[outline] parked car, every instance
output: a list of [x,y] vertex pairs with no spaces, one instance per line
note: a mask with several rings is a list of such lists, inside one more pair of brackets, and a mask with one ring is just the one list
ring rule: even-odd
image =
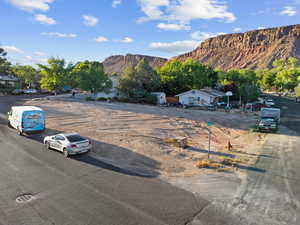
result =
[[92,146],[91,141],[81,136],[77,133],[62,133],[52,136],[46,136],[43,141],[46,147],[46,149],[54,149],[63,152],[64,156],[67,157],[71,155],[82,154],[80,153],[85,153],[91,150]]
[[22,89],[16,89],[12,91],[12,94],[15,95],[19,95],[24,93],[24,90]]
[[37,90],[35,89],[25,89],[24,92],[26,94],[36,94],[37,92]]
[[45,115],[44,111],[40,108],[33,106],[15,106],[11,108],[11,109],[8,113],[8,126],[17,129],[20,136],[24,133],[33,133],[40,132],[44,131],[45,127]]
[[258,129],[260,132],[263,131],[277,132],[278,128],[278,123],[274,118],[270,117],[265,117],[261,118],[258,122]]
[[265,105],[268,107],[274,107],[275,105],[275,103],[273,99],[268,99],[265,101]]

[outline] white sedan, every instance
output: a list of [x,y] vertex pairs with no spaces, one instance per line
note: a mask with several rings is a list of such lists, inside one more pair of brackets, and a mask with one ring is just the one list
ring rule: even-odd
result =
[[82,153],[85,153],[91,150],[92,146],[91,141],[81,136],[77,133],[62,133],[52,136],[46,136],[43,141],[46,147],[46,149],[54,149],[63,152],[66,157],[70,155],[74,155]]

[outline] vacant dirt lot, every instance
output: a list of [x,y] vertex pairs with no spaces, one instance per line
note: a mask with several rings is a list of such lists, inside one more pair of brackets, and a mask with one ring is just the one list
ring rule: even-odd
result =
[[[142,171],[156,175],[171,177],[178,176],[192,176],[201,172],[196,166],[196,161],[207,158],[208,140],[207,122],[210,121],[215,123],[211,128],[212,134],[211,150],[213,159],[219,159],[223,156],[238,159],[240,163],[251,164],[256,158],[255,149],[262,144],[264,136],[250,132],[249,128],[254,124],[257,118],[253,115],[238,113],[225,113],[162,107],[122,103],[88,102],[66,98],[53,98],[49,99],[41,99],[27,102],[26,104],[40,106],[47,112],[47,134],[53,134],[59,132],[77,132],[92,139],[94,145],[93,154],[113,162],[124,167]],[[185,149],[167,143],[165,139],[187,137],[189,147]],[[228,153],[226,146],[229,139],[235,150]]]

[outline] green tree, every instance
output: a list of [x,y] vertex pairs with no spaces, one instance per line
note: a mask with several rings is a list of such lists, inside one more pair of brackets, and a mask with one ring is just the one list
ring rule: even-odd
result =
[[276,77],[276,73],[270,70],[266,69],[267,70],[260,70],[256,72],[259,86],[264,89],[266,90],[270,90],[274,89],[275,85],[274,82]]
[[11,63],[7,60],[6,56],[7,54],[3,48],[0,48],[0,74],[3,75],[10,75],[11,73]]
[[18,65],[16,65],[12,67],[12,70],[15,76],[16,76],[20,79],[24,81],[24,82],[27,86],[31,86],[31,85],[39,80],[39,74],[37,70],[31,66],[28,65],[24,66]]
[[72,71],[73,76],[76,81],[78,82],[78,86],[82,89],[88,91],[90,91],[94,93],[99,92],[109,92],[112,86],[112,81],[104,71],[104,68],[102,63],[94,61],[83,61],[85,62],[80,62],[75,65]]
[[158,72],[161,78],[162,86],[165,92],[169,95],[174,95],[193,89],[200,89],[206,86],[210,86],[216,83],[217,79],[217,72],[210,67],[194,61],[192,59],[188,59],[184,62],[176,61],[177,60],[172,60],[163,65],[162,67],[158,68]]
[[295,90],[296,97],[300,97],[300,82],[296,88],[295,86],[294,92]]
[[142,98],[144,97],[151,92],[159,90],[160,88],[161,83],[160,78],[157,72],[150,67],[147,61],[143,59],[138,63],[136,67],[130,66],[126,69],[121,77],[120,76],[118,88],[120,92],[127,96],[131,98]]
[[38,64],[39,69],[40,67],[41,81],[40,79],[41,88],[43,88],[51,91],[55,91],[55,93],[60,90],[62,90],[64,86],[68,84],[68,76],[72,69],[72,65],[70,64],[67,65],[64,59],[54,58],[49,58],[48,61],[48,65],[44,65]]
[[300,75],[300,70],[296,68],[292,68],[284,70],[278,72],[276,75],[276,77],[274,83],[275,87],[280,91],[288,90],[292,90],[297,86],[298,82],[298,78]]
[[237,87],[237,91],[238,92],[234,93],[236,98],[241,97],[243,102],[246,102],[254,100],[259,96],[259,91],[257,83],[258,83],[258,79],[256,74],[254,71],[246,69],[236,70],[237,69],[233,69],[226,72],[223,71],[219,72],[219,83],[223,85],[229,85],[229,84],[234,86]]
[[145,59],[142,59],[137,65],[135,68],[137,77],[136,76],[136,80],[139,84],[139,86],[145,90],[150,93],[150,92],[157,91],[160,87],[161,83],[160,78],[158,74],[149,64]]

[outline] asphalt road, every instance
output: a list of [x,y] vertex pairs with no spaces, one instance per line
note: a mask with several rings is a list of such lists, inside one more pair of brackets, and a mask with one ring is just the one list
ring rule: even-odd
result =
[[[210,203],[206,200],[196,197],[193,194],[175,187],[158,179],[144,177],[98,161],[88,154],[67,159],[57,152],[51,151],[46,151],[38,139],[18,136],[16,130],[8,128],[5,114],[12,105],[20,105],[25,97],[0,97],[0,225],[153,225],[180,225],[187,224],[204,208]],[[29,194],[33,196],[30,200],[21,197],[21,202],[15,200],[25,194]]]
[[[25,97],[0,97],[0,225],[93,225],[158,225],[162,224],[175,225],[299,225],[300,217],[300,105],[287,98],[276,98],[276,104],[283,110],[282,125],[277,134],[271,134],[264,145],[257,163],[248,172],[247,180],[243,181],[234,199],[223,202],[210,202],[191,193],[177,188],[158,179],[144,177],[99,161],[90,155],[83,155],[67,159],[57,152],[45,151],[38,138],[19,137],[15,130],[7,128],[5,114],[11,105],[21,104]],[[15,200],[22,194],[32,194],[33,198],[30,202],[20,203]]]

